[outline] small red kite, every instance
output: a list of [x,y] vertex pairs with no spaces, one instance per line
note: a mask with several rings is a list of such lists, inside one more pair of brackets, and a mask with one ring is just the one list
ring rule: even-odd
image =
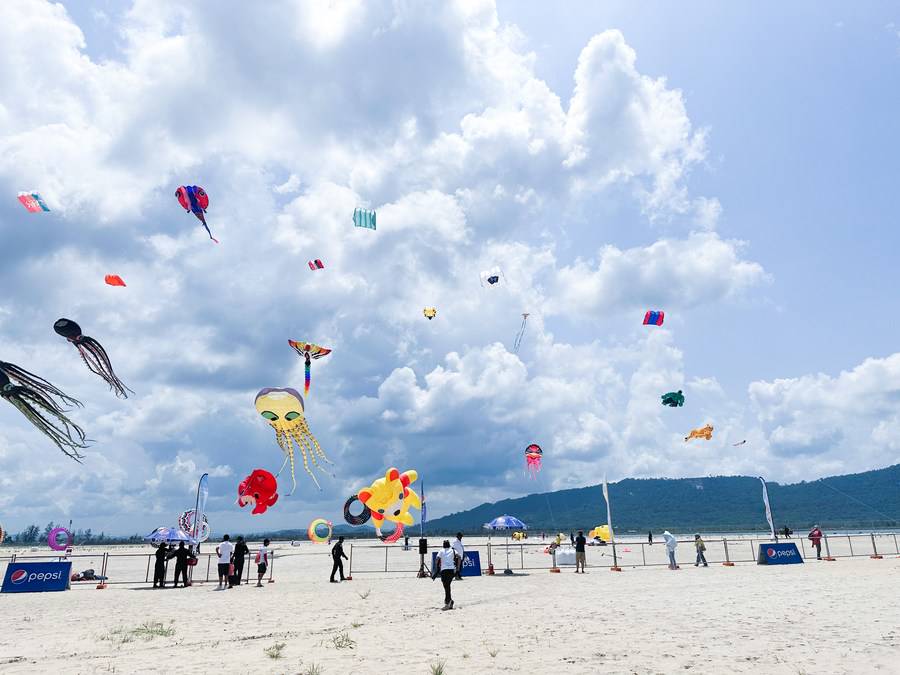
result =
[[105,282],[107,285],[114,286],[126,287],[125,283],[119,275],[105,275]]

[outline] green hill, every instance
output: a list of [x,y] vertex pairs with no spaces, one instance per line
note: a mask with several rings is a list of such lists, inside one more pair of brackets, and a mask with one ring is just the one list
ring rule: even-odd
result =
[[[741,531],[768,530],[759,478],[743,476],[717,476],[713,477],[674,479],[625,479],[609,485],[615,531],[619,533],[666,529],[677,531]],[[767,483],[776,529],[786,525],[798,531],[816,524],[829,528],[900,527],[900,468],[899,464],[883,469],[792,484]],[[557,530],[587,529],[606,522],[606,508],[600,485],[596,485],[482,504],[472,509],[428,521],[428,532],[481,532],[483,524],[500,515],[513,515],[526,523],[531,530]]]

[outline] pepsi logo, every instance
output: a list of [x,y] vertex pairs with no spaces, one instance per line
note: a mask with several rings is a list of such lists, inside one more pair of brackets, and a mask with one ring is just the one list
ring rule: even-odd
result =
[[11,583],[16,584],[20,584],[26,581],[28,576],[27,570],[20,569],[15,571],[11,574],[10,579]]
[[776,553],[776,551],[772,548],[768,548],[767,551],[767,556],[771,558],[771,557],[775,557]]

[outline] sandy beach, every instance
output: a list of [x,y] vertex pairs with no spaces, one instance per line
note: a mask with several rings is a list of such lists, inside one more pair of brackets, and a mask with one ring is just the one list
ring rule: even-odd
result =
[[[753,565],[694,567],[687,546],[680,546],[683,569],[671,572],[663,567],[626,568],[619,574],[597,566],[581,576],[566,568],[558,575],[535,569],[517,575],[469,578],[452,586],[457,609],[443,613],[441,584],[406,573],[354,573],[353,582],[329,584],[330,561],[326,547],[278,545],[273,583],[218,591],[212,582],[186,589],[152,590],[147,583],[111,584],[103,591],[90,582],[61,593],[0,595],[6,628],[0,641],[0,669],[6,673],[145,673],[187,668],[187,672],[346,673],[428,673],[443,660],[445,673],[544,672],[558,668],[568,673],[673,673],[677,672],[836,673],[895,672],[900,661],[900,558],[892,554],[879,561],[864,557],[781,567]],[[145,557],[137,556],[131,571],[142,577]],[[402,553],[413,567],[419,558],[413,551]],[[588,552],[589,563],[601,554],[595,549]],[[147,554],[147,546],[132,552]]]

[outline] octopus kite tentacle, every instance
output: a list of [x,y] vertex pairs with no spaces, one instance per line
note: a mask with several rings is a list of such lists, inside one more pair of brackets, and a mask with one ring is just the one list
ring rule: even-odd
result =
[[5,374],[8,379],[26,388],[39,393],[48,398],[47,402],[58,412],[63,412],[62,406],[49,398],[56,397],[65,405],[84,407],[80,401],[66,394],[46,380],[11,363],[0,361],[0,373]]
[[83,335],[80,326],[72,320],[61,318],[53,324],[55,332],[65,338],[76,347],[83,361],[90,371],[101,377],[110,387],[117,397],[127,398],[129,392],[134,394],[118,377],[114,371],[106,351],[98,341],[91,337]]
[[61,451],[69,457],[78,461],[84,458],[78,451],[87,447],[85,433],[80,427],[65,416],[55,403],[39,392],[26,387],[13,385],[4,373],[0,371],[0,395],[15,407],[40,431],[53,441]]

